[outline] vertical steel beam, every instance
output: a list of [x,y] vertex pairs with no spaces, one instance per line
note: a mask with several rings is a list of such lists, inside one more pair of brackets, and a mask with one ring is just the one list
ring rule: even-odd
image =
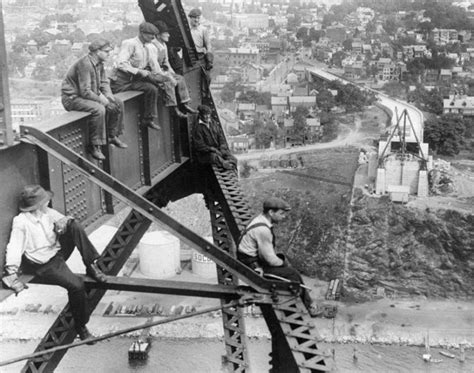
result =
[[0,1],[0,146],[12,146],[14,141],[13,134],[11,112],[9,88],[8,75],[8,70],[6,48],[5,41],[2,1]]
[[[235,372],[248,372],[249,363],[243,314],[243,309],[238,307],[228,308],[223,307],[230,300],[226,299],[221,299],[222,313],[226,350],[226,362],[230,371]],[[217,246],[235,257],[236,252],[232,237],[228,228],[222,208],[221,203],[211,199],[207,196],[206,201],[210,211],[213,237],[214,242]],[[218,267],[218,280],[220,284],[229,285],[238,285],[238,278],[227,271],[222,267]]]

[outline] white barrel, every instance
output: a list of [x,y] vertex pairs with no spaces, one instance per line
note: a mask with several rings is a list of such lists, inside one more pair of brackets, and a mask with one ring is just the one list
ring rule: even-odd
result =
[[153,231],[145,234],[138,245],[139,259],[139,266],[140,270],[145,276],[153,278],[165,278],[175,275],[180,269],[180,240],[166,231]]
[[[216,264],[210,259],[196,250],[193,250],[192,257],[192,269],[193,273],[199,276],[206,278],[213,278],[217,277],[217,273]],[[212,243],[213,241],[212,237],[205,237],[205,239]]]

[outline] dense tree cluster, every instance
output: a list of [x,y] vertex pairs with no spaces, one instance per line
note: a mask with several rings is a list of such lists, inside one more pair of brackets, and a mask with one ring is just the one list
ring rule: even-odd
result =
[[439,89],[426,90],[423,86],[418,86],[416,89],[408,93],[407,100],[413,103],[422,110],[438,115],[442,114],[443,110],[443,97]]
[[465,126],[463,118],[461,115],[453,114],[445,114],[438,117],[431,118],[425,121],[424,136],[424,141],[428,143],[431,149],[438,154],[446,155],[450,156],[458,154],[464,141]]

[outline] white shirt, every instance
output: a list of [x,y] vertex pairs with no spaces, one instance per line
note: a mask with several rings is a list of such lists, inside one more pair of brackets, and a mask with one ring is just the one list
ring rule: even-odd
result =
[[191,33],[196,49],[197,53],[203,53],[210,52],[211,48],[209,34],[207,29],[201,25],[197,26],[199,27],[191,27],[190,29]]
[[46,214],[37,210],[34,214],[30,212],[22,212],[13,219],[11,234],[6,253],[6,262],[5,266],[8,273],[13,273],[17,271],[21,263],[23,253],[30,261],[40,264],[46,263],[57,254],[60,248],[56,233],[54,231],[54,223],[65,216],[53,209],[47,208]]
[[283,264],[283,260],[278,257],[275,252],[275,248],[273,246],[273,235],[271,231],[272,225],[271,221],[263,214],[260,214],[251,221],[248,225],[248,228],[258,223],[263,223],[267,226],[261,226],[251,229],[243,236],[238,248],[239,251],[253,257],[259,256],[263,260],[265,264],[272,266],[280,266]]
[[117,59],[117,69],[136,75],[139,70],[143,70],[147,67],[150,67],[152,73],[160,72],[161,70],[158,64],[158,52],[155,46],[151,43],[144,43],[137,37],[130,39],[123,40]]

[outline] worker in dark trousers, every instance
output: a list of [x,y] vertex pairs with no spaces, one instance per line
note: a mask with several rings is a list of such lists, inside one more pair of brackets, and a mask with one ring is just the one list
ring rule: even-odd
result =
[[92,337],[86,326],[89,320],[85,287],[83,280],[72,272],[67,265],[66,261],[76,246],[86,267],[86,273],[98,282],[106,282],[106,276],[99,268],[97,262],[99,255],[81,225],[70,216],[66,216],[53,209],[48,207],[53,193],[45,191],[40,185],[28,185],[22,190],[19,205],[20,213],[14,218],[9,242],[7,246],[6,254],[5,275],[2,280],[5,285],[18,293],[27,287],[18,277],[20,266],[24,272],[36,275],[41,281],[63,287],[68,291],[70,308],[75,324],[75,329],[80,339],[84,340]]
[[[304,285],[302,277],[297,270],[293,268],[283,254],[277,254],[275,251],[275,236],[273,230],[273,225],[277,224],[285,218],[285,213],[290,210],[290,206],[284,201],[278,198],[272,197],[264,200],[262,213],[255,217],[247,226],[241,237],[238,247],[238,259],[251,268],[262,274],[269,274],[284,278]],[[301,287],[301,298],[311,317],[321,316],[321,312],[310,296],[307,287]]]
[[211,117],[211,109],[205,105],[199,105],[198,108],[199,115],[197,124],[194,129],[192,138],[195,154],[198,162],[202,164],[214,164],[221,168],[228,170],[237,170],[237,160],[231,153],[221,128]]

